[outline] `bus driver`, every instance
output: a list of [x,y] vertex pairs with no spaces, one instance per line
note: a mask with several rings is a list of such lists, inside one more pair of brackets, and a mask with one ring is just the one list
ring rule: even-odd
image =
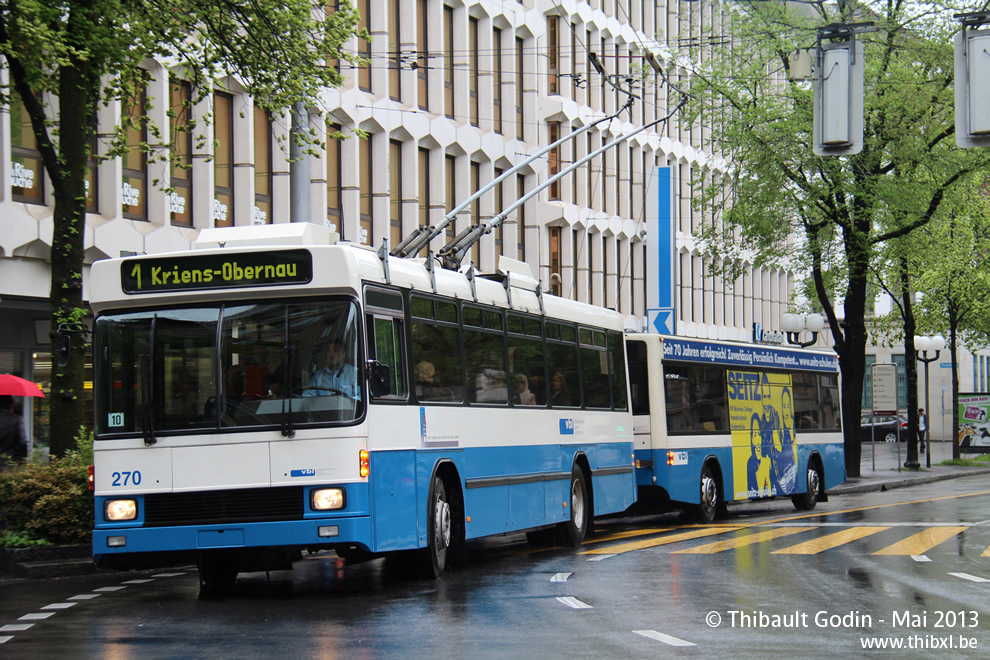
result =
[[309,384],[309,388],[303,392],[303,396],[309,397],[316,396],[328,396],[338,392],[357,400],[360,396],[357,383],[357,369],[345,361],[346,356],[345,350],[340,339],[334,338],[329,341],[325,348],[325,366],[313,374]]

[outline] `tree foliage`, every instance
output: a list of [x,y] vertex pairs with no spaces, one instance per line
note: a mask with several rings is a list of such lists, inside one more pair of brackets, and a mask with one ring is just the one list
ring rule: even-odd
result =
[[[195,103],[224,87],[228,75],[238,81],[259,107],[276,115],[298,102],[320,108],[320,94],[342,80],[331,59],[355,59],[341,48],[357,31],[358,15],[346,0],[333,13],[307,0],[141,0],[0,0],[0,48],[9,72],[9,84],[0,89],[5,102],[12,92],[19,95],[31,122],[54,201],[51,253],[51,327],[53,344],[58,327],[79,328],[86,311],[82,300],[87,161],[96,129],[94,118],[99,107],[132,99],[145,80],[145,68],[151,59],[166,63],[175,77],[192,82]],[[69,364],[53,370],[51,448],[56,455],[68,450],[84,415],[83,391],[84,335],[73,333]],[[119,136],[108,148],[110,157],[127,151]],[[169,132],[158,126],[157,135]]]
[[[713,263],[729,263],[748,256],[757,264],[777,264],[807,272],[815,303],[828,319],[843,378],[842,404],[848,476],[860,475],[859,427],[868,337],[867,315],[872,311],[874,283],[872,274],[887,244],[925,226],[972,174],[990,166],[990,150],[962,150],[955,147],[952,33],[959,28],[950,17],[961,9],[956,4],[887,2],[793,3],[743,3],[727,21],[725,45],[711,45],[702,60],[699,53],[688,53],[697,64],[692,72],[690,109],[694,118],[713,125],[710,147],[730,161],[728,169],[706,176],[700,202],[714,221],[706,226],[702,236]],[[816,46],[817,28],[829,23],[873,21],[878,31],[857,36],[865,45],[865,80],[864,147],[859,155],[818,157],[813,154],[813,93],[810,81],[787,81],[791,53]]]

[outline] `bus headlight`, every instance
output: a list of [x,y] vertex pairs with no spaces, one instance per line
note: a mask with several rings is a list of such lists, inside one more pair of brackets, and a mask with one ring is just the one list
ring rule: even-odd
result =
[[120,500],[109,500],[105,502],[104,517],[106,521],[113,522],[127,521],[136,519],[137,515],[137,504],[136,500],[130,499],[124,499]]
[[313,510],[318,511],[335,510],[344,508],[345,504],[345,492],[343,488],[326,488],[324,489],[314,489],[311,493],[311,506]]

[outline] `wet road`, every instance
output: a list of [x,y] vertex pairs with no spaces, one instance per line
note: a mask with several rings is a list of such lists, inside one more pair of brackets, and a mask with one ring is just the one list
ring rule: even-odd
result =
[[701,654],[714,657],[818,657],[832,653],[871,654],[863,644],[902,644],[898,657],[985,656],[990,645],[990,481],[984,475],[879,493],[834,497],[811,514],[798,515],[786,501],[733,507],[723,524],[700,527],[674,515],[598,521],[596,537],[578,550],[532,549],[519,534],[470,544],[468,564],[431,583],[408,577],[399,565],[380,560],[346,568],[337,558],[318,556],[302,561],[294,571],[243,575],[232,592],[222,599],[200,599],[195,570],[182,569],[55,580],[0,582],[0,657],[200,658],[343,657],[551,657],[626,658]]

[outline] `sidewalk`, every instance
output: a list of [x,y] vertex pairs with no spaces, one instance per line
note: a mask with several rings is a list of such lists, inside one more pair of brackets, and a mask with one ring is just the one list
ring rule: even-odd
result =
[[930,444],[931,452],[930,461],[932,467],[926,467],[927,457],[924,452],[919,452],[918,462],[922,465],[918,471],[902,468],[907,459],[907,443],[864,443],[862,447],[861,462],[861,476],[849,479],[844,483],[828,491],[829,495],[882,491],[977,474],[990,474],[990,464],[984,468],[939,465],[941,462],[952,458],[952,445],[950,441],[936,440]]

